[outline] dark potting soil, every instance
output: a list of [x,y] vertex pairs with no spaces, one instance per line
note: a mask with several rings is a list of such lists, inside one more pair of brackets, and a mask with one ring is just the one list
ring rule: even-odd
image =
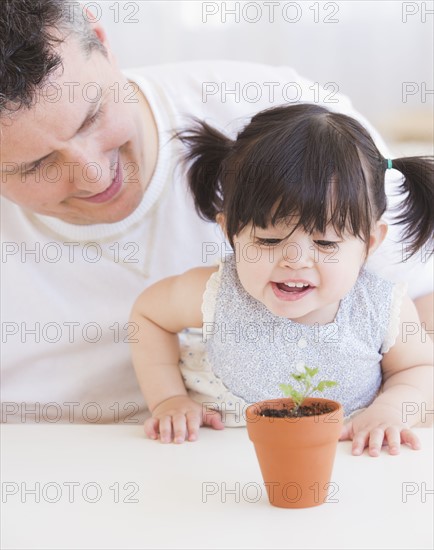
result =
[[291,418],[320,415],[332,412],[336,409],[324,403],[320,402],[314,402],[307,406],[301,406],[297,409],[290,408],[286,406],[281,407],[277,408],[263,408],[260,412],[260,416],[268,417],[283,418]]

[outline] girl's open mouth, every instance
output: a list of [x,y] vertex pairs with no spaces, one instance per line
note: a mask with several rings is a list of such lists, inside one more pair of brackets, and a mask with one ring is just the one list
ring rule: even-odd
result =
[[271,284],[274,294],[280,299],[288,301],[293,301],[298,300],[302,298],[311,292],[315,287],[307,283],[284,283],[272,282]]

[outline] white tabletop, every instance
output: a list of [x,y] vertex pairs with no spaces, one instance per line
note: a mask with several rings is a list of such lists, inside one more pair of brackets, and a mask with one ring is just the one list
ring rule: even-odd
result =
[[433,430],[417,429],[423,445],[421,452],[403,448],[399,456],[390,456],[385,452],[378,458],[351,456],[349,442],[339,443],[332,479],[334,494],[329,496],[330,502],[308,509],[280,509],[269,505],[256,457],[245,428],[226,429],[222,432],[202,428],[199,441],[180,445],[165,445],[145,439],[141,426],[135,425],[5,425],[1,426],[2,450],[2,523],[1,548],[6,549],[143,549],[153,548],[194,549],[198,548],[291,549],[427,549],[433,547],[432,523],[433,511]]

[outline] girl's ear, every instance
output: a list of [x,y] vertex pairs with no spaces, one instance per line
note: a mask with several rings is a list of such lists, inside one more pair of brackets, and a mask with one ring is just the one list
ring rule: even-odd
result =
[[385,238],[387,234],[388,229],[388,225],[382,219],[376,222],[373,230],[371,233],[370,237],[368,255],[370,255],[381,245]]
[[225,217],[223,213],[221,212],[219,212],[216,217],[216,221],[227,238],[226,230]]

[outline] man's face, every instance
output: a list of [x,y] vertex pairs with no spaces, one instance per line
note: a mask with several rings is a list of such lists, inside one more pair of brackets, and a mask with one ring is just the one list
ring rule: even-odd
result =
[[[71,37],[60,47],[64,70],[53,73],[49,80],[52,84],[46,87],[31,109],[21,109],[11,116],[4,116],[0,119],[1,129],[1,194],[24,208],[45,215],[53,216],[74,224],[112,223],[124,219],[138,206],[154,169],[157,155],[157,133],[150,109],[136,85],[130,84],[120,72],[110,53],[107,58],[100,52],[95,50],[87,57],[77,38]],[[42,162],[32,171],[36,161],[43,158]]]

